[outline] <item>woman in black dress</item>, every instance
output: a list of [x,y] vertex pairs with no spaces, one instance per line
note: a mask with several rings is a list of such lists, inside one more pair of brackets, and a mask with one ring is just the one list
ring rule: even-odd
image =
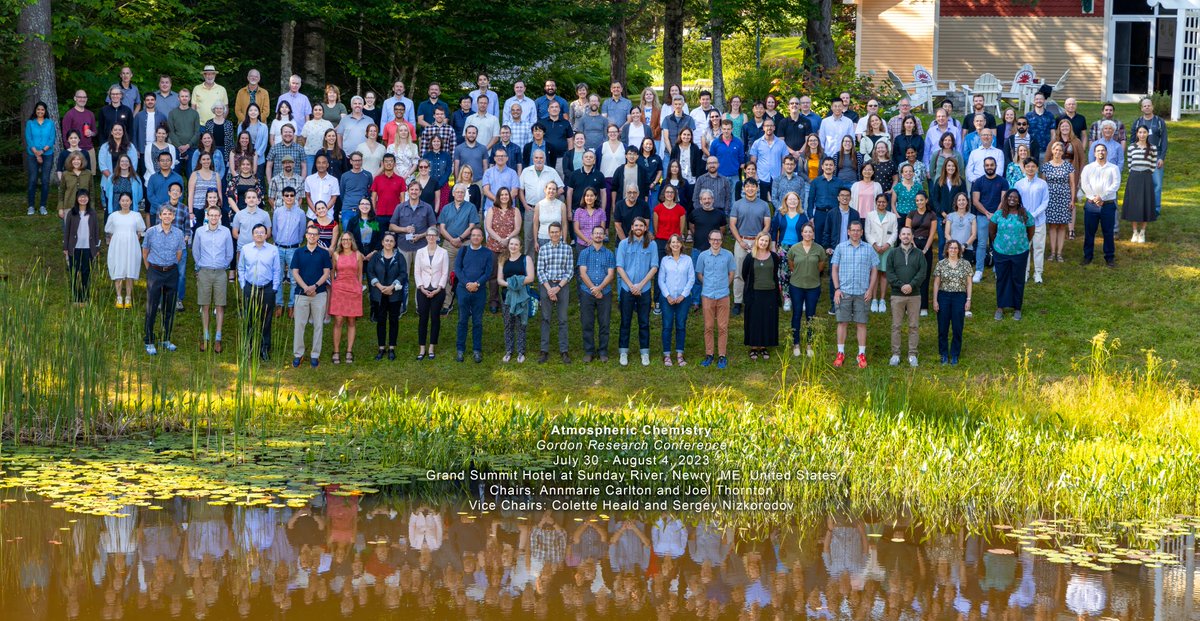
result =
[[753,361],[770,358],[769,348],[777,347],[779,343],[779,309],[782,304],[778,277],[780,257],[771,250],[771,239],[769,231],[763,231],[756,236],[751,254],[746,256],[740,269],[745,285],[744,308],[744,344],[750,348],[749,358]]

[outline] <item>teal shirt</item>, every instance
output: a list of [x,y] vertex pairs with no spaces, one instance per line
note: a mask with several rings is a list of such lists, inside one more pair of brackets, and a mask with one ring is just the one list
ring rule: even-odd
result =
[[1030,247],[1027,229],[1034,226],[1033,219],[1029,216],[1023,221],[1018,214],[1003,215],[1001,211],[997,211],[991,216],[991,221],[997,225],[997,232],[993,244],[993,248],[996,252],[1007,255],[1017,255],[1027,251]]

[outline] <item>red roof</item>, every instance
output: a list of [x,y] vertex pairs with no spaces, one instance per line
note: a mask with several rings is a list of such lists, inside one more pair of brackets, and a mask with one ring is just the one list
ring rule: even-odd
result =
[[1083,11],[1083,0],[1038,0],[1035,5],[1023,0],[940,0],[940,15],[945,16],[992,17],[1014,17],[1029,16],[1052,17],[1103,17],[1105,0],[1093,0],[1090,14]]

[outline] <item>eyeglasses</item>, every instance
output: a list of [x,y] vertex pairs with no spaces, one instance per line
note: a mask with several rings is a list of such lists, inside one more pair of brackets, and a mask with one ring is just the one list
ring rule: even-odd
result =
[[868,104],[868,108],[878,108],[878,104]]
[[419,165],[418,168],[421,169],[428,169],[431,167],[428,165]]

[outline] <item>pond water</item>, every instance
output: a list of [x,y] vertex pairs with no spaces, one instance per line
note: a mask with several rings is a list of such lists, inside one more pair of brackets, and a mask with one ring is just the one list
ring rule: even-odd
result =
[[728,515],[619,514],[472,510],[469,500],[423,500],[419,489],[406,489],[404,495],[350,493],[330,484],[305,501],[241,506],[194,497],[151,498],[99,516],[66,512],[56,500],[19,488],[3,489],[0,501],[0,619],[440,619],[822,619],[885,620],[1057,619],[1200,620],[1200,595],[1196,590],[1194,522],[1181,521],[1172,529],[1130,534],[1131,543],[1084,531],[1068,520],[1037,521],[1015,528],[1001,525],[985,533],[937,532],[906,520],[861,521],[834,517],[804,523],[779,515],[767,520]]

